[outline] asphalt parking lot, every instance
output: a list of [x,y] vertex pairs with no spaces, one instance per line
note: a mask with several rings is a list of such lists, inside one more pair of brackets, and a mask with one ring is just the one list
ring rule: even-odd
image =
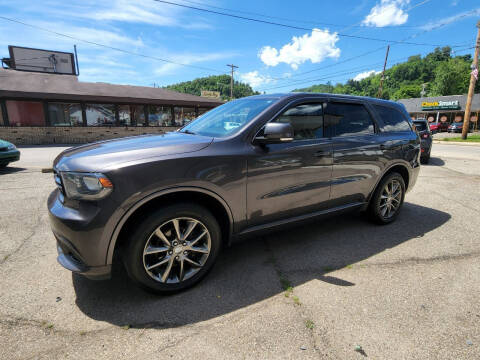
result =
[[480,359],[480,147],[433,144],[431,164],[423,166],[416,187],[407,195],[405,205],[397,221],[389,226],[377,226],[367,222],[362,215],[345,215],[298,228],[244,241],[224,251],[212,273],[198,286],[186,292],[168,297],[154,296],[136,288],[128,281],[122,268],[117,265],[111,281],[94,282],[72,274],[57,265],[55,242],[49,228],[46,205],[47,195],[55,188],[51,173],[42,173],[62,147],[22,147],[22,159],[0,174],[0,359],[110,359],[114,358],[183,359],[274,359],[278,358],[309,359]]

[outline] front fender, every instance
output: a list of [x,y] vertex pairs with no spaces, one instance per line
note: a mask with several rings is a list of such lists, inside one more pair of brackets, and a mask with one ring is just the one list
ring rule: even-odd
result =
[[121,216],[112,216],[116,224],[109,240],[109,242],[106,260],[106,264],[111,264],[113,259],[114,249],[120,233],[124,225],[127,221],[135,212],[138,209],[145,204],[164,195],[171,194],[177,192],[182,192],[189,191],[198,192],[212,197],[222,204],[225,209],[229,219],[230,224],[229,228],[230,230],[228,242],[232,235],[234,220],[232,212],[226,201],[219,195],[215,192],[203,187],[193,186],[174,186],[169,188],[163,189],[150,194],[133,203],[129,201],[129,207],[125,210],[123,206],[118,209],[118,211],[124,210]]

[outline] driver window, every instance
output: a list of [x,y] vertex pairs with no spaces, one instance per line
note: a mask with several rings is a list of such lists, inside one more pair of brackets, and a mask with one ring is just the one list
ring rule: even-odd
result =
[[323,118],[322,103],[308,103],[304,104],[298,105],[287,110],[274,120],[274,122],[285,123],[290,123],[294,130],[294,140],[301,140],[323,138]]

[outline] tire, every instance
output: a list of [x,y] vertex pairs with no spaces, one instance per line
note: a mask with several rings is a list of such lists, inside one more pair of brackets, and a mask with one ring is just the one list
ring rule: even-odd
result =
[[[405,193],[405,183],[403,177],[394,171],[383,178],[378,185],[370,201],[368,210],[370,219],[378,224],[388,224],[394,221],[398,215],[403,204]],[[396,200],[385,199],[384,196],[389,196],[386,192],[387,183],[390,187],[393,183],[394,195],[397,191],[395,184],[399,186],[400,193],[394,197]],[[389,206],[393,206],[394,204],[398,204],[394,208],[393,212],[389,211]],[[393,196],[389,197],[393,199]]]
[[0,164],[0,169],[3,169],[7,167],[9,163],[2,163],[4,164]]
[[[125,267],[131,279],[138,285],[148,291],[159,294],[170,294],[184,290],[198,283],[212,268],[220,251],[222,242],[220,226],[213,215],[205,208],[193,203],[180,203],[160,208],[151,214],[139,224],[128,240],[128,244],[123,255]],[[185,239],[178,239],[178,232],[181,238],[186,235]]]
[[430,152],[429,154],[425,156],[420,158],[421,165],[422,164],[428,164],[430,159]]

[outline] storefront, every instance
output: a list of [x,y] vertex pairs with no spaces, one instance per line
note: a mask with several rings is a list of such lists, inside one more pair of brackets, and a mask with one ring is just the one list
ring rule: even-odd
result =
[[159,88],[80,82],[76,76],[32,73],[0,69],[0,138],[19,144],[74,143],[83,143],[102,139],[149,133],[160,133],[180,127],[212,108],[223,103],[219,100],[180,93]]
[[[467,95],[455,95],[451,96],[446,96],[422,98],[403,99],[397,100],[404,105],[412,118],[413,119],[427,119],[428,123],[435,122],[446,123],[463,122],[464,118]],[[480,94],[475,94],[472,102],[470,120],[472,129],[478,130],[479,126],[480,104]]]

